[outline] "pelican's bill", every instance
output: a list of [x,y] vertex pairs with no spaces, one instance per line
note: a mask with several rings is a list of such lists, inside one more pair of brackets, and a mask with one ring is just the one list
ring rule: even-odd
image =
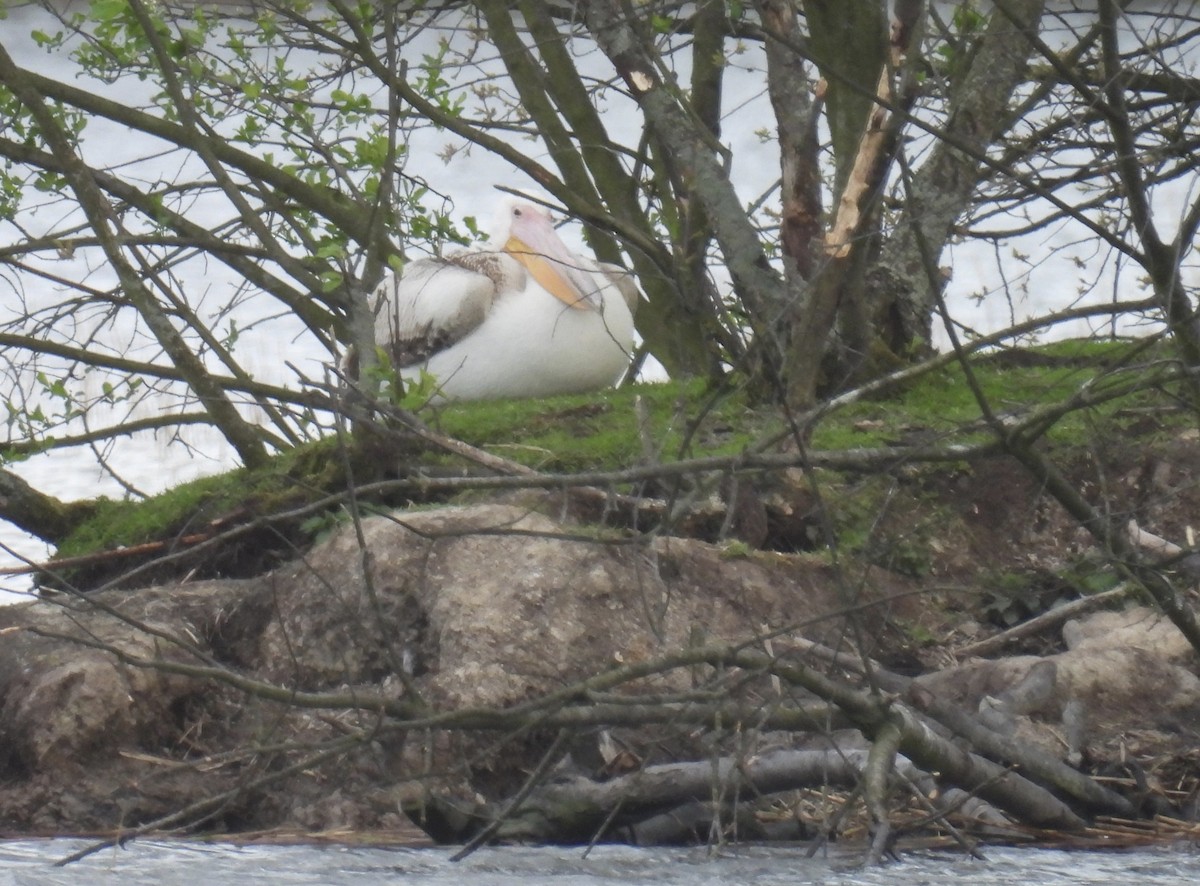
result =
[[533,248],[517,237],[510,237],[505,244],[504,251],[522,264],[541,287],[567,305],[578,310],[592,310],[594,306],[589,298],[565,275],[557,262]]

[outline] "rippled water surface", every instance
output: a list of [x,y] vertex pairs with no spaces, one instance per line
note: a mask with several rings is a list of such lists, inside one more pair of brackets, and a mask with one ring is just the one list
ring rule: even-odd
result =
[[169,842],[135,842],[122,849],[107,849],[61,869],[54,862],[89,844],[83,841],[0,841],[0,886],[39,886],[43,884],[162,884],[323,884],[327,886],[374,884],[504,886],[632,884],[754,884],[764,886],[807,884],[846,884],[850,886],[909,886],[962,883],[974,886],[1043,886],[1136,883],[1140,886],[1183,886],[1200,882],[1200,851],[1180,849],[1108,853],[1002,849],[987,850],[987,861],[970,860],[954,854],[909,854],[902,861],[866,871],[853,867],[858,856],[845,853],[805,860],[802,849],[740,847],[711,858],[703,848],[674,850],[601,847],[589,853],[559,848],[506,848],[481,850],[462,862],[450,861],[451,850],[286,846],[241,846]]

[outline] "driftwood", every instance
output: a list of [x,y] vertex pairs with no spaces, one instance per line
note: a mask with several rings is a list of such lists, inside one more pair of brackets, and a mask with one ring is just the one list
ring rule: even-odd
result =
[[[469,810],[433,798],[405,809],[415,822],[446,842],[469,842],[487,826],[495,839],[510,842],[578,843],[619,842],[641,845],[705,841],[711,836],[733,830],[743,839],[775,839],[808,836],[796,817],[756,816],[753,810],[773,795],[804,788],[852,790],[859,781],[868,761],[868,751],[861,748],[810,750],[779,749],[741,759],[724,757],[713,760],[655,765],[602,783],[579,775],[556,779],[536,788],[518,804],[482,805]],[[971,812],[997,827],[1012,822],[986,803],[975,802]],[[929,783],[930,776],[900,757],[895,771],[913,782]],[[966,797],[961,793],[930,792],[936,794],[943,811],[961,807]]]
[[981,640],[961,645],[953,651],[957,657],[994,655],[1011,643],[1060,627],[1066,621],[1114,604],[1131,595],[1135,589],[1127,582],[1123,582],[1116,588],[1056,606],[1048,611],[999,633]]
[[[742,759],[732,758],[648,766],[638,772],[601,782],[577,775],[558,778],[536,788],[518,802],[463,807],[433,796],[405,808],[414,821],[441,842],[473,844],[482,833],[498,841],[573,844],[609,842],[649,845],[704,842],[712,839],[789,840],[814,838],[813,823],[803,821],[796,799],[800,791],[815,791],[844,805],[840,817],[852,812],[870,752],[860,746],[819,750],[778,749]],[[989,803],[959,788],[943,788],[934,776],[898,756],[892,776],[898,795],[911,794],[917,810],[908,825],[912,830],[936,822],[942,830],[955,833],[966,848],[974,847],[953,822],[966,825],[972,832],[1007,841],[1030,840],[1030,831]]]
[[795,788],[831,785],[848,788],[856,783],[866,762],[866,751],[795,751],[781,750],[742,760],[726,757],[715,760],[658,765],[603,783],[580,777],[549,784],[535,791],[521,807],[505,815],[497,836],[518,841],[585,842],[604,836],[638,844],[652,840],[672,842],[692,838],[702,808],[710,821],[719,820],[740,802]]
[[[826,750],[777,750],[749,756],[651,766],[626,776],[602,782],[579,776],[529,783],[513,801],[465,808],[429,797],[405,810],[438,841],[591,842],[601,840],[639,843],[702,840],[732,828],[745,839],[779,836],[780,827],[770,828],[752,814],[752,805],[768,795],[804,788],[862,789],[875,841],[881,849],[890,842],[892,797],[898,776],[928,808],[928,821],[945,819],[954,812],[977,831],[1010,840],[1026,838],[1028,826],[1056,832],[1081,833],[1087,828],[1083,812],[1099,812],[1129,818],[1137,815],[1133,803],[1064,763],[989,727],[985,720],[934,698],[911,681],[878,668],[872,677],[906,694],[912,708],[895,699],[884,702],[793,663],[755,652],[711,648],[696,650],[696,661],[731,661],[749,670],[771,672],[791,684],[811,689],[835,702],[874,742],[869,751],[857,747]],[[1035,704],[1052,664],[1035,669],[1012,694],[1015,711]],[[842,660],[842,655],[809,642],[805,649],[828,661]],[[905,753],[879,759],[888,742]],[[964,749],[956,738],[968,739],[971,750]]]

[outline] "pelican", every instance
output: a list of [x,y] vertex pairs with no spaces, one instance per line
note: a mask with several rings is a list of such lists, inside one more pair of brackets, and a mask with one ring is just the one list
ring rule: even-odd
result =
[[628,271],[570,251],[556,234],[550,214],[537,203],[506,198],[486,243],[439,258],[415,260],[405,267],[402,276],[385,278],[373,295],[376,340],[406,380],[419,378],[423,370],[435,378],[437,399],[461,400],[540,396],[591,391],[615,384],[629,364],[634,338],[633,313],[640,293]]

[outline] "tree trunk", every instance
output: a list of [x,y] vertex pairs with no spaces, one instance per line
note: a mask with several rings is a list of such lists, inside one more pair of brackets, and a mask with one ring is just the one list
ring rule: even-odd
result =
[[980,181],[991,169],[981,161],[987,149],[1013,122],[1007,107],[1016,87],[1022,82],[1032,46],[1026,32],[1035,33],[1044,11],[1045,0],[1013,0],[992,15],[966,73],[954,92],[944,131],[926,162],[911,176],[901,217],[885,245],[875,277],[878,296],[875,317],[891,350],[898,354],[925,350],[931,340],[933,315],[943,282],[937,271],[938,260],[953,233],[955,223],[963,216]]
[[38,491],[17,475],[7,470],[0,470],[0,517],[24,531],[48,542],[57,543],[94,513],[96,506],[94,502],[66,502]]

